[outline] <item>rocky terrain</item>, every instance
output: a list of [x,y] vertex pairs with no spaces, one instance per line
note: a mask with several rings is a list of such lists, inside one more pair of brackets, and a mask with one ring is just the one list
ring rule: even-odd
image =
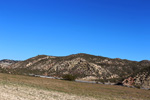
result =
[[[49,76],[54,76],[61,77],[66,74],[70,74],[76,76],[78,79],[91,81],[91,80],[107,82],[111,82],[115,83],[123,81],[123,85],[130,86],[135,86],[137,87],[149,89],[150,87],[149,83],[150,79],[149,73],[150,73],[149,69],[150,65],[150,61],[144,60],[139,62],[135,61],[128,61],[130,60],[115,58],[117,59],[112,59],[105,57],[86,54],[80,53],[81,54],[77,54],[61,57],[50,56],[44,55],[39,55],[35,57],[28,59],[24,61],[21,61],[9,64],[6,69],[2,68],[1,71],[14,74],[22,74],[26,75],[33,74],[37,74]],[[127,78],[131,77],[130,78],[130,79]]]
[[140,87],[140,86],[144,89],[150,89],[150,67],[146,68],[145,68],[136,75],[135,85]]
[[11,65],[18,62],[18,61],[13,60],[3,59],[4,60],[0,60],[0,66],[1,68],[10,67],[10,65]]

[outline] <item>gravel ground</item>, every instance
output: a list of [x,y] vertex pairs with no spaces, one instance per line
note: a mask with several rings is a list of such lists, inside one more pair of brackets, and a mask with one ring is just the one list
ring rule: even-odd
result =
[[26,86],[21,86],[13,84],[14,85],[6,85],[0,84],[0,100],[96,100],[96,99],[89,97],[79,96],[75,95],[71,95],[64,93],[53,91],[51,91],[40,89],[35,88]]

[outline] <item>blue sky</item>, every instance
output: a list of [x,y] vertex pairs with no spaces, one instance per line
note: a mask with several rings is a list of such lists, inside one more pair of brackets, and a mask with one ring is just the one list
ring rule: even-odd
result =
[[141,61],[139,60],[150,60],[150,1],[148,0],[0,0],[0,59],[7,59],[24,60],[37,55],[43,54],[47,55],[60,56],[64,56],[72,54],[81,53],[85,53],[113,58],[118,58]]

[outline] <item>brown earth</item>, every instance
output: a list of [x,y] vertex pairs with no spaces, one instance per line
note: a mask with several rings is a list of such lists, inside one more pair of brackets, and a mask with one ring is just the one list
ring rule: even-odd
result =
[[96,84],[80,83],[67,81],[54,79],[50,79],[34,77],[33,77],[18,75],[0,74],[0,100],[62,100],[86,100],[97,100],[95,99],[102,100],[150,100],[150,94],[149,90],[145,90],[133,88],[129,88],[125,87],[108,85]]
[[50,91],[39,89],[34,88],[25,86],[21,86],[14,84],[9,85],[11,84],[7,85],[0,85],[0,100],[97,100],[91,97],[86,97],[82,96],[72,95],[65,93],[58,92],[54,91]]

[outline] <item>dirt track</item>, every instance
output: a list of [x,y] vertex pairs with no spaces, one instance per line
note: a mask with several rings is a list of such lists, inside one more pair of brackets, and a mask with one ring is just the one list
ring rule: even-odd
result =
[[79,96],[75,95],[71,95],[64,93],[53,91],[44,90],[31,87],[25,86],[19,86],[14,84],[12,85],[4,85],[0,84],[0,100],[97,100],[93,98]]

